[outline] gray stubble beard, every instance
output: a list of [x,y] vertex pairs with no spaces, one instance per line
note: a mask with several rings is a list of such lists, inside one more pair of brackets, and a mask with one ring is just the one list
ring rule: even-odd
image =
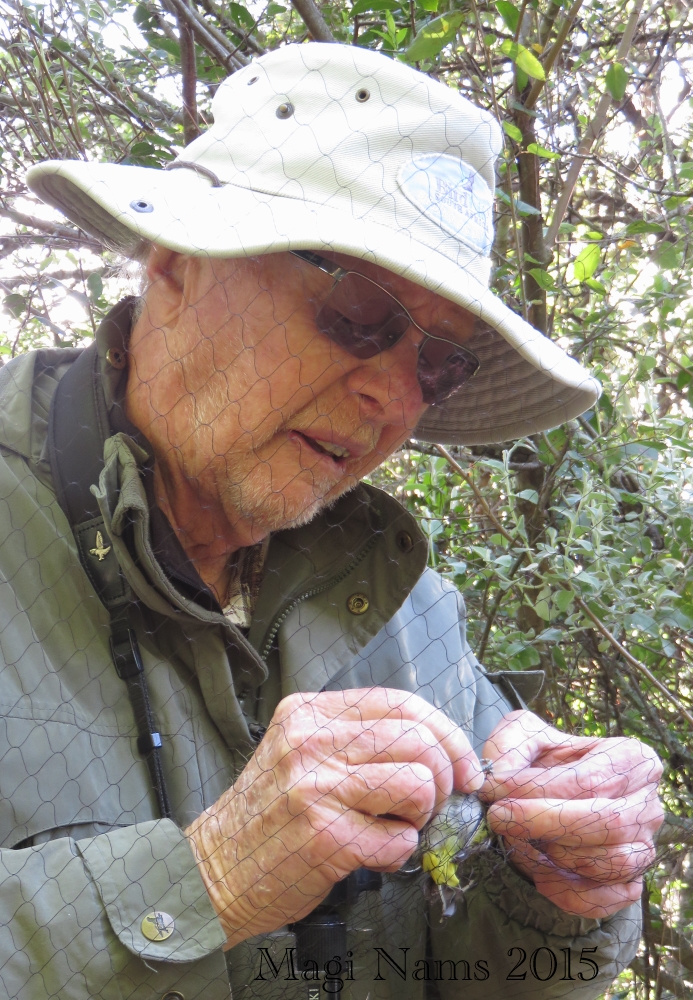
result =
[[[288,506],[284,493],[268,491],[251,483],[251,473],[240,482],[234,482],[227,479],[223,482],[217,480],[223,509],[230,524],[251,520],[258,542],[268,534],[278,531],[302,527],[314,519],[318,514],[334,505],[341,496],[358,486],[358,481],[346,476],[343,482],[328,487],[311,501],[299,507],[298,502]],[[324,499],[327,493],[331,492],[338,489],[328,500]]]

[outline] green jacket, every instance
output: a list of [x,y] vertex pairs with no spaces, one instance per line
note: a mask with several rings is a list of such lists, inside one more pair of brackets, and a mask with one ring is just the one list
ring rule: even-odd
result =
[[[466,644],[463,605],[457,592],[426,566],[426,546],[414,520],[388,495],[363,485],[306,527],[273,535],[256,613],[247,639],[218,612],[206,609],[175,589],[151,551],[148,503],[140,474],[143,452],[122,432],[107,439],[98,496],[112,547],[138,600],[133,615],[155,715],[163,735],[163,759],[176,822],[158,819],[146,766],[137,751],[135,724],[125,684],[116,676],[109,648],[109,619],[79,561],[74,538],[53,489],[46,447],[47,417],[56,382],[78,352],[45,350],[16,358],[0,374],[0,994],[24,1000],[67,998],[220,1000],[230,995],[222,933],[180,828],[216,800],[240,772],[254,745],[247,723],[266,724],[279,698],[293,691],[378,684],[416,691],[445,710],[472,736],[477,747],[517,698],[506,677],[485,675]],[[602,922],[568,916],[546,900],[496,853],[476,865],[473,881],[454,917],[442,921],[435,895],[429,900],[420,873],[386,876],[382,892],[365,891],[346,908],[354,981],[345,981],[344,1000],[502,997],[595,997],[635,953],[641,929],[635,905]],[[238,946],[226,955],[235,1000],[306,997],[306,983],[288,978],[286,960],[275,979],[266,955],[279,967],[294,938],[284,929]],[[172,915],[176,929],[166,941],[152,942],[143,935],[142,920],[155,909]],[[356,592],[368,596],[369,610],[357,616],[348,612],[347,599]],[[114,395],[104,363],[104,392],[109,406]],[[565,948],[571,950],[571,982],[567,976]],[[455,981],[448,960],[458,963]]]

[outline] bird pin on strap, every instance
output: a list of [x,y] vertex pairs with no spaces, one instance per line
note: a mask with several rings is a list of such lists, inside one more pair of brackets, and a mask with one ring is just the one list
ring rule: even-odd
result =
[[90,554],[96,556],[101,563],[111,550],[111,545],[104,545],[103,537],[101,532],[97,530],[95,538],[95,546],[89,550]]

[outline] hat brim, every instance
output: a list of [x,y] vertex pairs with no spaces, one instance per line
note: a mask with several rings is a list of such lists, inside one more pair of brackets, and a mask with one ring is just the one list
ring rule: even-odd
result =
[[215,188],[209,179],[188,170],[166,171],[141,167],[73,161],[48,161],[29,169],[28,186],[43,200],[59,209],[78,226],[114,249],[130,254],[142,239],[194,256],[239,257],[301,249],[341,252],[376,263],[464,307],[490,325],[465,343],[482,361],[477,376],[443,404],[429,408],[415,431],[417,440],[470,445],[504,441],[547,430],[574,417],[594,405],[600,394],[600,383],[564,351],[503,304],[500,299],[445,254],[414,239],[408,229],[393,229],[330,206],[228,184]]

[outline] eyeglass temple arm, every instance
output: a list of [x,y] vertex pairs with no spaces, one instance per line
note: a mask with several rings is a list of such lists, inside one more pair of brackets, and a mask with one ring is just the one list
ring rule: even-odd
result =
[[336,279],[339,279],[349,272],[334,262],[327,259],[316,253],[306,250],[299,251],[290,251],[290,253],[304,260],[313,266],[318,268]]

